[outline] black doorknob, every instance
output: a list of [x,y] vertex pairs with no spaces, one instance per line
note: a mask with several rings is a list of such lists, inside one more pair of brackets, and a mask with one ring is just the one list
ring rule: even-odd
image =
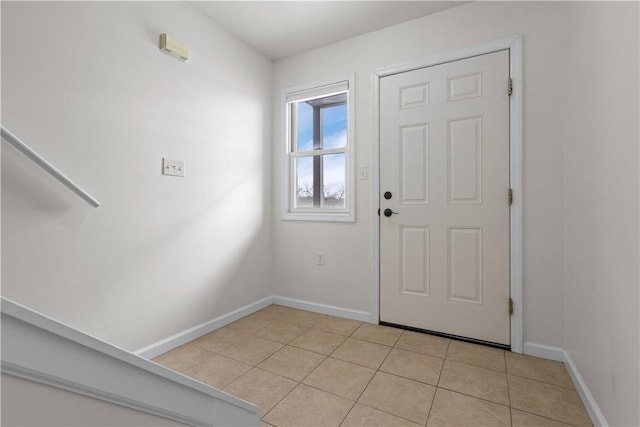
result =
[[387,217],[391,217],[394,214],[398,214],[397,212],[393,212],[390,208],[386,208],[384,211],[384,215]]

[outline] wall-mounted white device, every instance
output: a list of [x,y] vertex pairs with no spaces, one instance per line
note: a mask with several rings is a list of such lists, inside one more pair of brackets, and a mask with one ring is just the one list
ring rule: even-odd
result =
[[165,175],[184,177],[185,175],[185,164],[184,160],[178,160],[163,158],[162,170],[162,174]]
[[160,34],[160,50],[172,56],[185,61],[188,59],[188,47],[179,41],[167,34]]

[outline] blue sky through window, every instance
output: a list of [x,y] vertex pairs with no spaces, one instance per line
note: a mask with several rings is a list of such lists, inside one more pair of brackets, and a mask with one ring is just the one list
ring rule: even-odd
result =
[[297,151],[306,151],[313,150],[313,109],[307,102],[300,102],[295,104],[298,106],[298,146]]
[[331,148],[344,147],[346,144],[347,118],[347,108],[346,104],[335,106],[322,109],[323,141],[323,148],[327,149]]

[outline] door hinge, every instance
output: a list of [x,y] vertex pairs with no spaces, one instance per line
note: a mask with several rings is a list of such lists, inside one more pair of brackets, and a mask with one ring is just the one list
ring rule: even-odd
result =
[[509,315],[513,315],[514,309],[513,300],[514,299],[510,298],[509,299],[508,307]]
[[512,95],[513,91],[513,82],[512,78],[509,78],[508,81],[508,94],[509,96]]
[[510,188],[508,191],[508,205],[511,206],[513,202],[513,190]]

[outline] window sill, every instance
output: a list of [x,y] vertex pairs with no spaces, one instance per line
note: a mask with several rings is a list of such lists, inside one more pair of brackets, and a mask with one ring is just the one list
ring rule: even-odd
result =
[[303,221],[326,222],[355,222],[355,214],[351,212],[320,212],[316,213],[304,212],[285,212],[281,219],[285,221]]

